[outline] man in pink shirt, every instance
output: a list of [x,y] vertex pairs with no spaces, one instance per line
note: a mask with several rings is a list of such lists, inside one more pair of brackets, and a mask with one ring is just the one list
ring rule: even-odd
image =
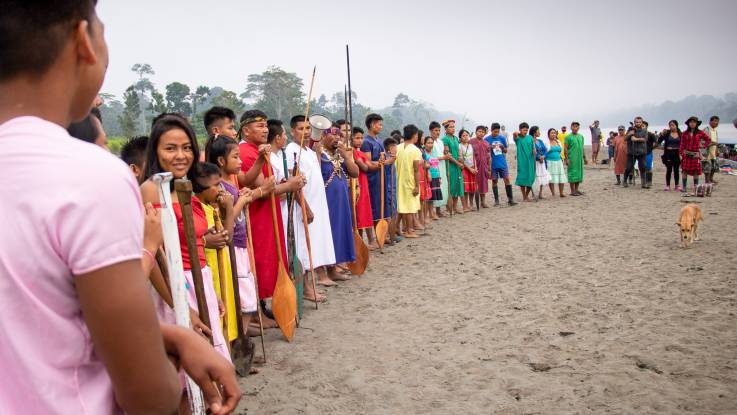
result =
[[[179,406],[182,388],[176,370],[166,355],[172,355],[201,387],[213,413],[229,413],[241,397],[231,367],[191,330],[157,323],[141,261],[143,250],[143,215],[137,184],[126,166],[106,151],[68,136],[66,126],[85,117],[102,83],[108,59],[102,24],[95,14],[95,0],[4,2],[0,20],[0,155],[2,199],[0,214],[0,334],[0,414],[51,414],[174,413]],[[224,390],[221,402],[212,382],[220,384]]]

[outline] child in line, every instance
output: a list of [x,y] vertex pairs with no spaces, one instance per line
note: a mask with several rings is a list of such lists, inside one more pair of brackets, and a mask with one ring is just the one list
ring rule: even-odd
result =
[[398,146],[396,163],[397,173],[397,181],[398,211],[403,223],[404,236],[408,238],[417,238],[418,236],[415,232],[416,227],[415,220],[415,215],[420,209],[420,190],[419,186],[420,178],[420,167],[422,159],[422,154],[415,144],[418,138],[419,132],[418,128],[411,124],[404,127],[404,141]]
[[373,233],[373,221],[371,207],[369,186],[367,173],[372,163],[368,157],[360,150],[363,144],[364,134],[364,130],[358,127],[354,127],[352,133],[352,145],[354,149],[354,160],[360,170],[356,188],[356,223],[360,234],[365,233],[369,243],[369,249],[374,250],[378,248]]
[[424,153],[428,168],[428,176],[430,179],[430,197],[427,202],[427,207],[432,220],[440,220],[435,208],[433,210],[434,202],[442,200],[442,195],[441,184],[442,176],[440,172],[440,161],[433,151],[435,141],[432,136],[426,136],[424,142]]
[[476,177],[477,171],[475,164],[473,147],[470,143],[470,134],[467,130],[463,129],[460,133],[459,156],[463,165],[462,171],[464,186],[464,194],[461,199],[463,208],[466,213],[472,211],[471,207],[474,203],[474,199],[478,186]]

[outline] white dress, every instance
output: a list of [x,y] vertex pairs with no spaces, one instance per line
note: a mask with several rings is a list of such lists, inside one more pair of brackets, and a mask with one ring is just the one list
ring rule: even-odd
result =
[[[276,185],[286,180],[284,169],[284,163],[282,157],[282,151],[270,154],[270,161],[274,175]],[[285,249],[288,246],[286,241],[287,235],[286,231],[288,222],[288,207],[286,198],[279,200],[277,195],[277,200],[279,204],[284,230],[283,234],[284,238],[282,242]]]
[[[287,157],[287,167],[292,171],[297,157],[300,157],[299,173],[306,177],[306,184],[303,188],[303,193],[306,201],[313,213],[314,217],[313,222],[307,226],[309,230],[313,263],[315,268],[327,265],[332,265],[336,262],[324,182],[322,175],[320,163],[315,152],[306,147],[299,156],[300,146],[296,143],[289,143],[285,149]],[[294,209],[294,230],[298,256],[305,271],[310,269],[302,216],[302,212],[297,203]]]

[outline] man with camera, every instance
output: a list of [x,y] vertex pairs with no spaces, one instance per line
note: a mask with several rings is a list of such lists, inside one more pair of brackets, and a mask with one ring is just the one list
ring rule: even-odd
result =
[[625,172],[625,178],[624,187],[628,187],[628,183],[627,178],[634,173],[635,163],[636,161],[639,170],[642,188],[651,188],[646,178],[647,166],[646,162],[648,134],[647,130],[643,122],[643,118],[639,116],[634,119],[634,124],[625,135],[625,140],[627,143],[628,156],[627,157],[627,166]]

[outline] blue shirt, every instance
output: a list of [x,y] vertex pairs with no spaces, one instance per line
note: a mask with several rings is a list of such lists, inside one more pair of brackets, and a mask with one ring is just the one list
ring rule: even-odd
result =
[[541,161],[540,157],[546,155],[547,153],[547,149],[543,141],[539,139],[535,141],[535,151],[536,149],[535,160],[537,161]]
[[[370,199],[373,219],[375,221],[381,219],[381,181],[380,170],[366,172],[368,178]],[[373,161],[378,161],[382,152],[386,153],[385,149],[381,141],[376,137],[365,134],[363,143],[360,150],[365,153],[370,153],[370,159]],[[390,217],[392,209],[390,188],[392,183],[391,165],[384,165],[385,174],[384,193],[384,218]],[[388,154],[384,156],[388,159]]]
[[490,136],[486,137],[486,141],[491,147],[490,151],[492,164],[492,169],[508,169],[506,157],[503,151],[508,147],[506,137],[499,135],[495,137]]

